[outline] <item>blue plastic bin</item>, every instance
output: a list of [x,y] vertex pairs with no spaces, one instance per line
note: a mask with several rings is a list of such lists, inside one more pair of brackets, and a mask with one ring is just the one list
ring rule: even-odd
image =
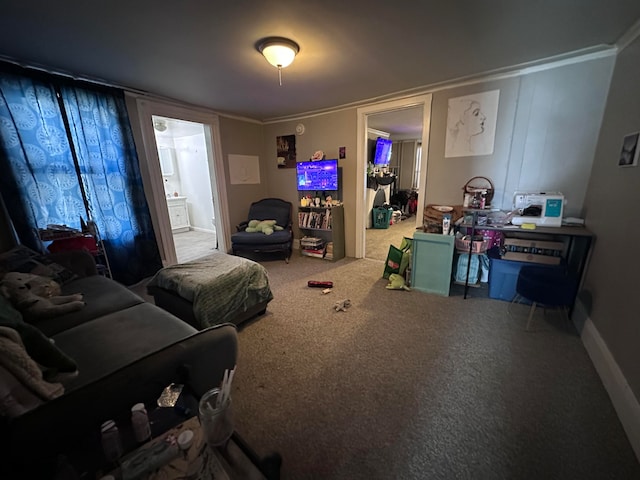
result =
[[490,265],[488,287],[488,294],[490,298],[508,301],[512,301],[516,294],[516,284],[520,268],[527,263],[490,257]]

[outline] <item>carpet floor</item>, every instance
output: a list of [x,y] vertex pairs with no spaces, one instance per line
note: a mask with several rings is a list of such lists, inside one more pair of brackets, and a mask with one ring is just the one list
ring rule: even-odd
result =
[[[300,256],[295,251],[289,265],[282,260],[264,261],[275,297],[264,316],[243,326],[239,333],[239,360],[233,388],[233,406],[237,429],[261,455],[277,450],[283,457],[282,479],[565,479],[640,478],[639,465],[606,392],[574,328],[555,313],[538,310],[534,332],[524,332],[528,307],[489,299],[481,288],[472,291],[470,298],[463,299],[461,289],[453,288],[449,298],[424,293],[388,290],[382,277],[383,260],[344,259],[334,263]],[[327,295],[306,286],[309,279],[334,281],[333,291]],[[335,312],[334,303],[347,298],[353,304],[347,311]]]

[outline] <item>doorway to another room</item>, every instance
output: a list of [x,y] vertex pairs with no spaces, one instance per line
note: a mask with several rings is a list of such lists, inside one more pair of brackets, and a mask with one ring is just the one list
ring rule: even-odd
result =
[[[362,208],[358,208],[356,227],[356,257],[386,261],[389,245],[400,246],[404,237],[412,238],[416,229],[422,226],[421,212],[423,208],[426,182],[426,150],[421,147],[428,144],[431,95],[424,95],[399,101],[389,102],[359,109],[358,135],[362,153],[358,155],[358,170],[363,174],[362,192],[358,183],[358,199],[363,201]],[[380,139],[392,143],[391,153],[386,162],[376,157],[376,147]],[[373,222],[373,216],[379,212],[387,212],[390,222]],[[383,206],[392,206],[391,210],[375,208]]]
[[201,258],[216,251],[218,243],[214,203],[211,186],[209,166],[204,125],[200,123],[155,115],[152,118],[161,172],[175,252],[178,264]]

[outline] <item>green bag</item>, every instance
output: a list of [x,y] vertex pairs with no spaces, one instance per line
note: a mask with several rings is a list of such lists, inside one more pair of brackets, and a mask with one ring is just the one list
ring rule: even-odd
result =
[[394,273],[403,275],[410,262],[411,256],[412,239],[404,237],[402,242],[400,248],[390,245],[388,254],[383,273],[383,278],[388,279],[390,274]]

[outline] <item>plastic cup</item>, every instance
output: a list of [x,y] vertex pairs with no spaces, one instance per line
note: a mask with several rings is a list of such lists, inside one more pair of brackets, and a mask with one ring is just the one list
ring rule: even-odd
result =
[[231,401],[229,395],[223,403],[219,405],[220,392],[220,388],[215,388],[206,392],[201,398],[199,404],[199,417],[205,440],[208,446],[213,447],[224,445],[230,438],[234,430],[232,418]]

